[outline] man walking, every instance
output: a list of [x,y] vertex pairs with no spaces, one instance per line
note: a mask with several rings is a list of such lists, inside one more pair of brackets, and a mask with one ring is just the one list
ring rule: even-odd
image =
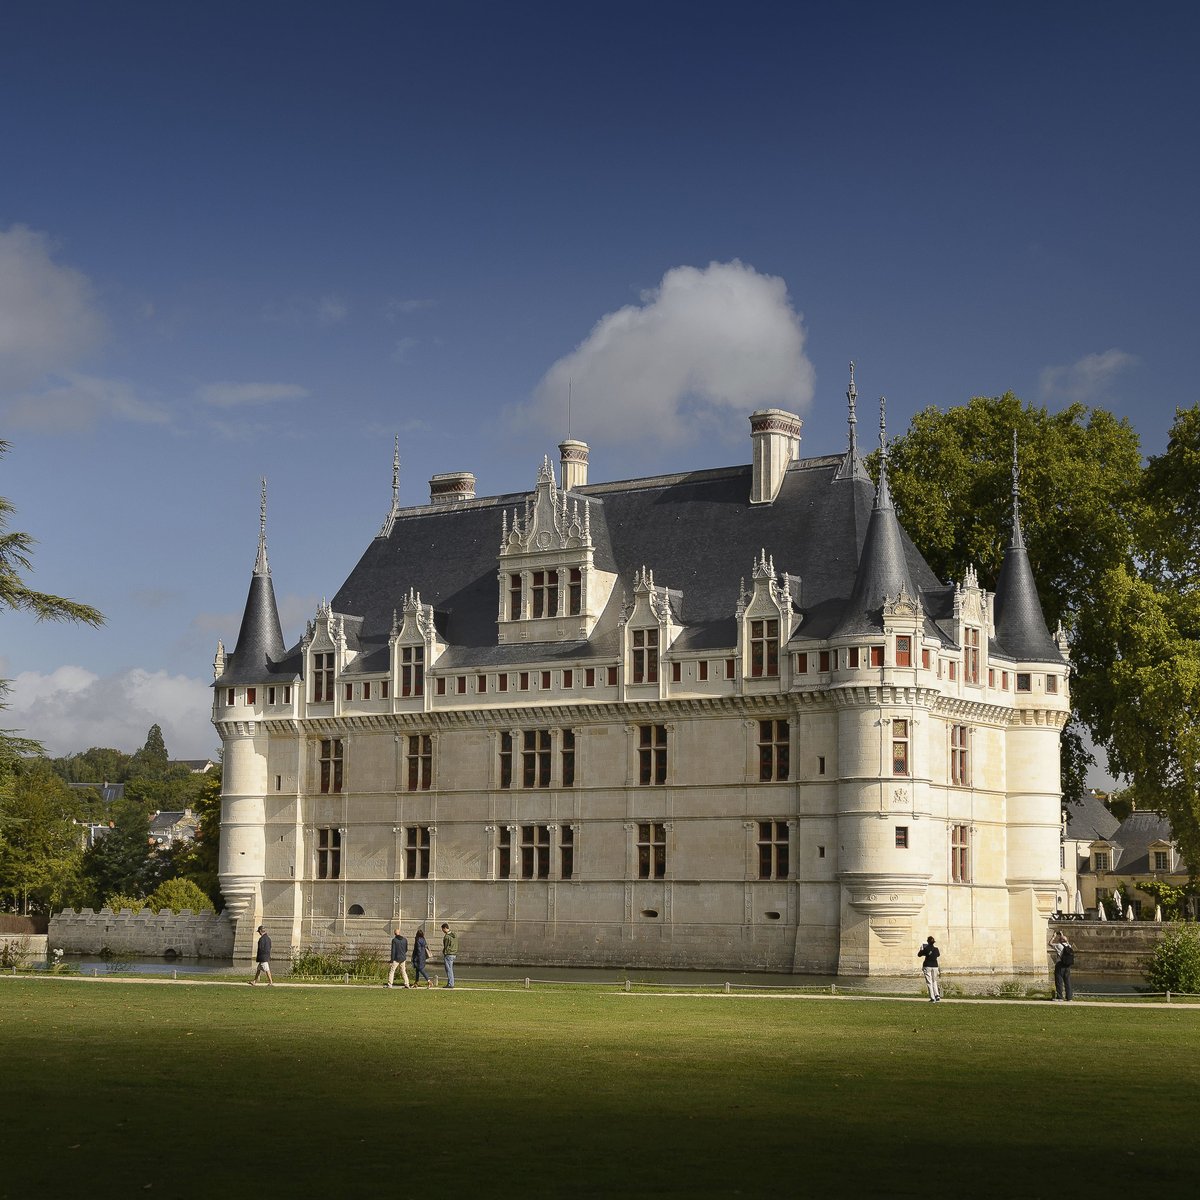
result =
[[271,948],[271,940],[264,927],[260,925],[256,931],[259,935],[256,952],[256,969],[254,977],[249,983],[252,987],[257,983],[259,976],[265,973],[268,986],[273,986],[273,981],[270,964]]
[[455,987],[454,976],[454,963],[458,950],[458,936],[447,923],[442,923],[441,928],[443,936],[442,952],[447,978],[447,988]]
[[939,968],[938,963],[941,951],[936,947],[934,937],[929,935],[925,944],[919,947],[917,956],[923,959],[923,973],[929,996],[930,1002],[937,1002],[941,1000],[941,996],[939,984]]
[[404,989],[411,989],[407,971],[408,940],[401,932],[400,928],[396,928],[391,944],[391,952],[389,970],[386,986],[391,989],[394,985],[394,977],[398,966],[401,972]]

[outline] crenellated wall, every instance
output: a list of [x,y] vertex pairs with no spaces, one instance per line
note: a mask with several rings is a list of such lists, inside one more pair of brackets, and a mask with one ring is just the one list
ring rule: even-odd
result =
[[171,951],[183,958],[228,958],[233,956],[234,928],[226,914],[196,913],[186,909],[177,914],[165,910],[157,913],[145,908],[136,913],[125,908],[116,914],[106,907],[98,912],[86,908],[78,911],[68,909],[51,917],[49,933],[49,947],[71,953],[98,954],[105,950],[121,953],[133,953],[150,957],[160,957]]

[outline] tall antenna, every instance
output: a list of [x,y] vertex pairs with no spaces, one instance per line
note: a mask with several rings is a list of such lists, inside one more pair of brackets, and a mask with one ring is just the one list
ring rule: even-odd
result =
[[393,462],[392,493],[392,506],[393,512],[399,508],[399,471],[400,465],[398,433],[395,437],[395,444]]

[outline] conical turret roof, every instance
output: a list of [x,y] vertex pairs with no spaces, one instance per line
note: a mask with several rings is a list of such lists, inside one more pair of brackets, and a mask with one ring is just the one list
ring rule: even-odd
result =
[[1016,440],[1014,434],[1012,495],[1013,501],[1012,534],[997,583],[994,605],[996,639],[1000,649],[1018,661],[1061,661],[1062,655],[1046,624],[1025,546],[1019,513],[1018,478],[1016,454]]
[[264,479],[263,487],[258,552],[235,650],[219,682],[223,684],[258,681],[272,674],[272,664],[281,662],[286,653],[266,550],[265,523],[266,492]]

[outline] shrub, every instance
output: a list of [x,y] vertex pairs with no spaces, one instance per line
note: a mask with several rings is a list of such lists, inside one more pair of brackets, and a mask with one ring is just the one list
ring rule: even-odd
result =
[[343,949],[339,947],[328,949],[319,949],[312,946],[301,950],[293,956],[291,974],[299,976],[321,978],[342,977],[347,969],[343,961]]
[[1155,991],[1167,991],[1200,994],[1200,932],[1194,924],[1174,924],[1169,926],[1146,963],[1144,973],[1147,981]]
[[135,897],[116,893],[105,898],[102,906],[110,909],[114,913],[118,913],[123,909],[128,909],[137,914],[144,908],[148,907],[148,901],[143,897]]
[[1012,978],[1001,981],[989,989],[987,994],[992,997],[1013,999],[1023,997],[1026,988],[1020,979]]
[[346,969],[353,979],[367,979],[372,980],[385,978],[386,973],[386,967],[378,952],[374,949],[365,947],[358,947],[355,952]]
[[157,913],[165,908],[175,913],[188,909],[195,913],[215,911],[213,903],[206,893],[192,880],[178,877],[162,882],[146,899],[145,904]]

